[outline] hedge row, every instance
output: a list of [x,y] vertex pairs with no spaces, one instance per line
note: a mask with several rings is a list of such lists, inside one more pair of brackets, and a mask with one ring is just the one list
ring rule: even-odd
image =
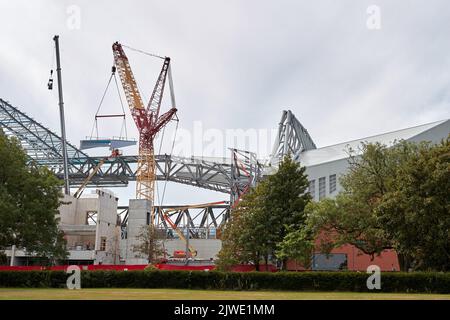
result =
[[[276,273],[256,272],[240,273],[232,272],[174,271],[81,271],[81,288],[174,288],[197,289],[242,290],[277,290],[310,291],[397,292],[450,293],[450,273],[381,273],[381,290],[368,290],[366,282],[369,275],[364,273],[350,272],[312,272],[294,273],[280,272]],[[68,275],[62,271],[0,271],[0,287],[65,288]]]

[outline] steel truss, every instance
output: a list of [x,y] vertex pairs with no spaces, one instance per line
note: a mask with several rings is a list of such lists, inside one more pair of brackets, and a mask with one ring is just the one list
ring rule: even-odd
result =
[[300,153],[307,150],[316,149],[316,146],[308,132],[290,110],[286,111],[283,111],[279,126],[277,135],[269,163],[272,166],[277,166],[279,162],[285,155],[290,154],[297,162],[299,159]]
[[[237,150],[232,150],[232,158],[210,158],[192,157],[188,158],[165,155],[155,155],[157,180],[174,182],[229,194],[232,200],[237,199],[248,186],[249,182],[253,185],[260,173],[260,167],[254,154]],[[4,129],[5,133],[18,138],[29,157],[29,159],[38,165],[46,166],[60,178],[64,178],[63,169],[62,140],[59,136],[4,100],[0,99],[0,128]],[[129,181],[136,181],[137,174],[138,156],[122,156],[107,159],[98,171],[92,178],[87,186],[126,186]],[[71,144],[67,143],[70,183],[72,187],[81,185],[98,164],[105,157],[91,157]]]
[[[52,131],[11,105],[6,101],[0,98],[0,128],[4,130],[5,134],[17,137],[31,160],[35,162],[39,165],[45,165],[53,170],[62,171],[63,166],[62,139]],[[68,157],[72,159],[80,159],[84,158],[87,162],[92,162],[86,154],[75,147],[71,144],[67,142],[67,149]],[[71,168],[72,172],[78,170],[72,164]]]
[[[192,157],[188,158],[165,155],[156,155],[155,158],[157,180],[173,182],[184,184],[224,193],[230,193],[232,182],[243,184],[248,183],[248,177],[243,177],[232,178],[232,172],[234,169],[230,159],[225,159],[219,158],[212,160]],[[107,159],[102,166],[90,181],[90,186],[110,186],[127,185],[129,181],[136,181],[137,171],[138,156],[122,156],[119,157]],[[91,158],[69,159],[74,169],[69,171],[71,185],[77,185],[81,184],[92,169],[91,162],[97,163],[105,158],[102,157],[89,157]],[[62,168],[55,172],[59,178],[63,178]]]
[[233,208],[237,205],[242,195],[248,191],[250,187],[254,187],[258,181],[262,178],[262,166],[257,159],[256,154],[246,151],[235,149],[231,149],[232,154],[231,187],[231,196],[230,201]]
[[[158,229],[163,230],[168,239],[172,239],[177,237],[177,235],[164,219],[163,215],[167,214],[175,226],[181,230],[189,230],[190,239],[214,239],[217,235],[217,229],[221,227],[228,219],[230,214],[230,205],[226,201],[219,204],[209,204],[194,206],[155,206],[156,226]],[[118,206],[118,213],[122,218],[121,227],[122,225],[122,239],[126,239],[126,227],[128,220],[128,206]]]
[[[188,228],[192,238],[200,238],[211,237],[223,224],[230,216],[230,207],[234,207],[244,193],[261,179],[263,167],[258,161],[255,154],[245,151],[231,149],[231,158],[224,158],[180,157],[165,155],[155,155],[156,180],[174,182],[228,194],[230,194],[230,202],[219,205],[206,205],[202,207],[182,206],[156,206],[157,227],[167,231],[168,237],[170,228],[162,217],[164,210],[172,209],[169,214],[170,218],[177,228]],[[0,127],[7,135],[16,137],[21,143],[31,162],[41,166],[46,166],[56,174],[60,179],[64,179],[63,168],[62,140],[59,136],[4,100],[0,98]],[[105,160],[103,164],[90,181],[89,186],[125,186],[131,181],[136,181],[137,176],[138,156],[124,156],[108,158],[100,157],[91,157],[71,144],[67,143],[69,178],[72,187],[81,185],[101,160]],[[273,151],[270,164],[276,166],[281,158],[289,153],[297,160],[301,152],[306,150],[315,149],[315,145],[307,131],[290,111],[283,111],[276,142]],[[122,225],[126,225],[128,207],[120,207],[122,211]],[[177,236],[172,232],[172,237]]]

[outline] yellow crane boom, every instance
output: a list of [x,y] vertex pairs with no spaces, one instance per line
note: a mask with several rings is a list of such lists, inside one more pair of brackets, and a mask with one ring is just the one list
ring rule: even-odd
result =
[[92,178],[99,170],[104,163],[106,159],[103,159],[99,161],[99,162],[94,168],[88,176],[83,182],[78,189],[74,194],[75,199],[76,198],[80,198],[81,195],[85,188]]
[[[159,115],[167,75],[171,81],[170,75],[170,58],[166,57],[161,70],[147,107],[145,108],[134,76],[128,59],[120,43],[116,42],[112,45],[115,65],[119,74],[129,108],[139,132],[139,148],[136,189],[136,198],[150,200],[153,207],[154,203],[154,194],[156,175],[156,169],[154,155],[154,139],[156,135],[173,117],[177,110],[174,106],[174,96],[172,91],[171,94],[173,107],[166,113]],[[151,224],[154,224],[155,218],[154,210],[151,211]],[[169,80],[171,89],[172,85]]]

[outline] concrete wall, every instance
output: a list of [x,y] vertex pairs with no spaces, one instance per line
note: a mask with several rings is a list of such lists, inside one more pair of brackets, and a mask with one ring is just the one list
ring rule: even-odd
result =
[[[112,264],[119,263],[119,240],[117,222],[117,205],[118,199],[111,191],[99,189],[93,194],[87,194],[78,199],[68,195],[64,195],[63,203],[59,208],[60,226],[63,231],[66,230],[66,235],[67,245],[70,250],[69,260],[84,260],[79,257],[89,257],[89,259],[94,259],[94,264]],[[95,226],[87,226],[87,212],[97,212],[97,220]],[[105,250],[101,250],[101,241],[102,237],[106,237],[106,246]],[[80,251],[92,251],[92,253],[87,253],[75,252]]]
[[[196,258],[204,260],[216,259],[219,252],[221,248],[221,240],[217,239],[189,239],[189,244],[193,246],[197,250],[197,254]],[[186,251],[186,243],[179,239],[171,239],[165,241],[164,246],[168,254],[173,255],[174,250],[181,250]]]
[[97,196],[88,195],[91,197],[77,199],[70,195],[64,195],[63,201],[59,209],[60,226],[63,231],[66,229],[74,229],[76,231],[67,232],[65,236],[68,248],[71,249],[80,246],[85,250],[88,246],[93,250],[95,246],[95,228],[88,228],[91,230],[83,230],[83,228],[86,224],[86,213],[89,211],[94,211],[98,212],[98,200]]
[[77,199],[70,195],[64,195],[62,201],[62,203],[59,208],[59,213],[56,217],[60,219],[61,224],[73,225],[75,224],[75,220],[77,204]]
[[[96,232],[96,238],[95,245],[96,255],[95,264],[118,264],[119,260],[119,243],[120,239],[117,234],[117,208],[118,198],[116,198],[114,194],[105,190],[97,190],[98,199],[97,200],[97,211],[98,209]],[[101,248],[101,241],[102,237],[106,238],[106,250],[102,251]]]
[[138,236],[142,232],[142,228],[148,224],[147,218],[151,211],[151,202],[147,200],[139,199],[130,199],[129,204],[129,208],[127,230],[127,235],[126,244],[125,248],[122,247],[121,255],[124,259],[126,264],[147,264],[148,262],[147,258],[142,257],[135,251],[134,247],[140,243]]

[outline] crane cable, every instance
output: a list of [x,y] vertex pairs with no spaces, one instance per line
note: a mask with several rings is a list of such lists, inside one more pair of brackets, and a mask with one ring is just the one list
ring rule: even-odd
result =
[[126,45],[122,44],[122,47],[125,47],[136,52],[137,52],[153,57],[161,59],[165,60],[164,59],[166,58],[158,55],[143,51],[143,50],[136,49]]
[[122,131],[124,128],[125,136],[126,141],[128,138],[126,122],[125,115],[126,114],[125,111],[123,101],[121,96],[119,87],[116,75],[115,76],[115,72],[114,74],[114,78],[120,103],[121,105],[122,111],[124,115],[124,119],[120,134],[121,137],[122,135]]
[[[159,151],[158,149],[158,154],[161,154],[161,152],[163,141],[165,139],[163,139],[166,126],[164,126],[162,132],[162,136],[160,140]],[[158,185],[155,181],[155,186],[158,202],[159,206],[160,205],[162,204],[160,200]],[[159,136],[159,133],[158,134]]]
[[[163,204],[165,196],[166,188],[169,177],[167,173],[166,175],[163,188],[162,196],[161,199],[159,193],[159,189],[157,186],[156,191],[159,205],[161,206]],[[170,157],[172,156],[176,139],[177,135],[178,127],[179,123],[179,119],[177,117],[177,119],[173,121],[176,121],[176,125],[171,148],[169,156]],[[165,132],[165,128],[164,126],[163,131],[161,136],[161,140],[158,153],[159,155],[161,152],[162,144]]]
[[[176,122],[176,126],[174,136],[174,138],[172,142],[172,145],[170,153],[170,157],[172,157],[173,152],[176,139],[178,129],[179,121],[177,118]],[[166,174],[166,178],[164,184],[163,193],[161,201],[162,204],[164,201],[165,193],[168,180],[168,174]]]
[[[115,73],[111,73],[110,77],[105,90],[103,94],[95,115],[97,116],[99,112],[105,97],[109,87],[114,74]],[[98,140],[98,127],[97,118],[95,118],[93,128],[92,126],[91,134],[91,138],[92,140],[94,129],[94,128],[96,129],[97,137]]]
[[[167,183],[169,177],[167,173],[166,174],[166,175],[163,188],[162,196],[160,199],[159,194],[159,189],[157,183],[155,183],[156,187],[156,190],[158,201],[161,207],[164,201]],[[177,119],[175,121],[177,122],[173,138],[172,145],[170,153],[170,157],[172,156],[176,139],[177,135],[179,121],[178,116]],[[163,139],[165,130],[164,132],[164,129],[163,131],[161,139],[159,154],[160,153]],[[165,215],[164,211],[163,213],[162,211],[162,215]]]
[[[122,47],[126,48],[139,53],[149,56],[161,59],[165,59],[166,58],[155,54],[154,54],[138,49],[122,44]],[[144,91],[142,91],[140,87],[138,82],[136,82],[137,87],[140,94],[144,101],[148,101]]]
[[[123,131],[125,134],[125,139],[127,139],[128,138],[126,122],[125,111],[123,101],[121,96],[119,87],[116,74],[115,73],[115,66],[113,65],[111,74],[106,87],[103,94],[95,115],[96,116],[97,116],[99,112],[105,98],[107,92],[111,83],[113,76],[115,81],[117,91],[123,114],[123,121],[120,133],[120,137],[124,136],[123,135]],[[96,132],[97,139],[99,138],[98,133],[98,124],[97,117],[95,117],[94,123],[91,132],[90,138],[92,139],[94,131],[95,128]]]

